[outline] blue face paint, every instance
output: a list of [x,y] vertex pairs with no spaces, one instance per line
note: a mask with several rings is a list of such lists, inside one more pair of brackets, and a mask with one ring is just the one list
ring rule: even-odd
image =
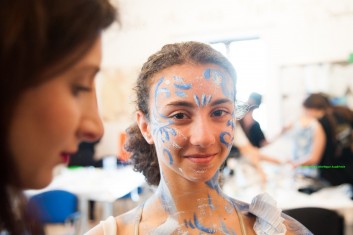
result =
[[172,165],[173,163],[173,159],[171,154],[169,150],[168,149],[164,149],[163,152],[164,154],[165,152],[168,156],[169,160],[169,164]]
[[220,139],[221,143],[225,144],[228,148],[231,143],[226,141],[225,138],[227,136],[229,136],[231,139],[232,135],[228,132],[224,132],[220,133]]
[[187,94],[185,92],[181,91],[177,91],[179,90],[175,91],[175,94],[179,97],[183,97],[181,98],[187,97]]
[[209,234],[214,234],[216,233],[216,229],[212,228],[208,228],[200,223],[198,220],[198,219],[195,212],[194,215],[194,223],[197,229],[198,229]]
[[234,125],[234,120],[228,120],[227,122],[227,126],[231,126],[232,128],[232,130],[234,130],[235,124]]
[[211,71],[209,68],[205,70],[203,75],[205,79],[209,79],[211,75]]
[[197,106],[200,107],[200,101],[197,95],[194,95],[194,99]]

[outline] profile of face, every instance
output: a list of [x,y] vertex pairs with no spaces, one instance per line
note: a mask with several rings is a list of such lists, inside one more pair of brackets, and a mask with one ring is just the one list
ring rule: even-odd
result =
[[10,134],[9,138],[10,150],[14,160],[22,188],[40,188],[49,184],[52,178],[52,171],[55,166],[68,161],[69,156],[78,151],[78,144],[82,141],[94,141],[101,137],[103,133],[103,127],[98,114],[94,81],[95,75],[99,70],[101,59],[101,40],[99,37],[94,44],[84,56],[75,64],[63,72],[35,87],[27,89],[20,97],[17,105],[14,110],[14,115],[10,125]]
[[320,118],[324,115],[325,111],[320,109],[312,108],[304,108],[304,114],[309,117],[314,118]]
[[149,95],[149,121],[141,112],[137,113],[138,124],[147,142],[151,144],[155,144],[158,158],[163,175],[170,174],[176,174],[190,181],[197,182],[204,182],[210,180],[215,174],[229,153],[233,140],[235,96],[235,87],[233,79],[219,66],[211,64],[204,65],[187,63],[182,65],[175,65],[165,69],[154,75],[151,79],[152,83]]

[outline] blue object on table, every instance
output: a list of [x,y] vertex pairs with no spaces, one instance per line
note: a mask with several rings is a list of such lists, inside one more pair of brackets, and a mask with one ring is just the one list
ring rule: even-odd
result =
[[51,190],[32,196],[29,200],[28,207],[29,213],[37,217],[41,223],[45,224],[48,223],[64,223],[68,220],[75,220],[79,217],[78,206],[78,199],[76,195],[64,190]]

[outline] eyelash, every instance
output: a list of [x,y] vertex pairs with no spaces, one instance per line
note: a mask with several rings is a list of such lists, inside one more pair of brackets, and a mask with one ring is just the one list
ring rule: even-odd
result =
[[218,109],[220,110],[216,110],[212,112],[212,116],[214,116],[216,112],[221,112],[222,114],[218,116],[215,117],[224,117],[222,116],[226,115],[230,113],[224,110]]

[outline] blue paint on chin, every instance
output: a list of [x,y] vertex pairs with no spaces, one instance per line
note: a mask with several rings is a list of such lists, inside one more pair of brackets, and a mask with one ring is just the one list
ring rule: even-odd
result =
[[163,153],[167,153],[169,160],[170,165],[173,165],[173,159],[171,154],[169,150],[167,149],[163,149]]

